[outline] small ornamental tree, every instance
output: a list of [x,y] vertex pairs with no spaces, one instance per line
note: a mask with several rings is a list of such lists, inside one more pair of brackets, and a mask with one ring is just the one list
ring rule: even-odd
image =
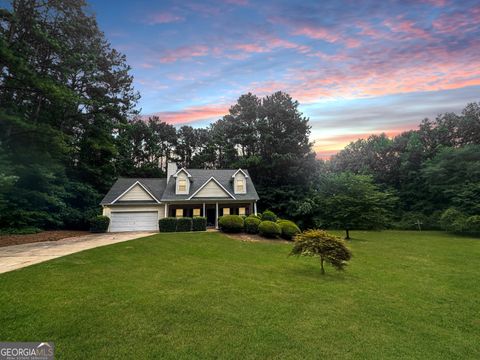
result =
[[324,266],[324,262],[327,262],[338,270],[343,270],[346,265],[345,263],[351,259],[351,253],[342,239],[336,236],[330,234],[323,230],[313,229],[315,230],[308,230],[295,236],[295,241],[294,246],[289,255],[302,256],[312,256],[320,258],[321,270],[321,274],[325,274]]

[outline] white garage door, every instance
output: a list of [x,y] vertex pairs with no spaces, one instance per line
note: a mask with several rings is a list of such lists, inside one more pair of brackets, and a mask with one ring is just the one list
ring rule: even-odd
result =
[[151,231],[158,231],[158,212],[112,212],[111,215],[110,231],[113,232],[136,231],[150,230]]

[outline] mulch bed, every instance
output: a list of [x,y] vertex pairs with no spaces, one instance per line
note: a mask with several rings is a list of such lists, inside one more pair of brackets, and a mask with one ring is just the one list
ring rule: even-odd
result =
[[39,233],[22,235],[0,235],[0,247],[23,244],[40,242],[47,241],[55,241],[60,240],[66,238],[80,236],[89,234],[89,232],[87,231],[60,230],[56,231],[44,231]]
[[260,236],[261,235],[242,233],[222,233],[228,237],[238,240],[249,242],[270,242],[283,243],[291,243],[293,242],[282,239],[270,239]]

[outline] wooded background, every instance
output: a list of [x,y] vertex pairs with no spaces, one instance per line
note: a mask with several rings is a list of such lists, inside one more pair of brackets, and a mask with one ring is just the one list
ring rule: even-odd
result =
[[298,109],[298,102],[282,91],[262,98],[249,93],[241,96],[225,116],[205,128],[175,127],[155,117],[146,119],[138,114],[137,105],[140,96],[132,86],[133,80],[125,56],[112,48],[82,0],[15,0],[0,12],[0,228],[18,229],[28,227],[47,229],[68,228],[87,228],[89,219],[100,211],[99,202],[117,177],[164,177],[167,160],[173,160],[189,168],[244,168],[249,170],[260,197],[259,209],[270,209],[287,218],[295,220],[303,227],[383,227],[416,228],[421,221],[423,228],[438,228],[440,215],[450,207],[467,215],[480,215],[480,104],[468,104],[461,114],[447,113],[434,120],[423,119],[418,128],[390,139],[385,135],[374,135],[351,144],[327,161],[317,160],[312,149],[309,121]]

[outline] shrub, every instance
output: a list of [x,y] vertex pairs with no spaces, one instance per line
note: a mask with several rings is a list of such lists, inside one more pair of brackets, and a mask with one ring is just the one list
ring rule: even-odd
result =
[[258,227],[260,235],[270,238],[275,238],[281,235],[281,229],[279,225],[274,222],[270,221],[262,221],[259,225],[259,227]]
[[207,218],[205,217],[194,217],[192,220],[192,230],[195,231],[206,231],[207,223]]
[[461,212],[453,208],[446,209],[440,218],[440,223],[443,229],[450,232],[455,232],[459,233],[464,232],[466,223],[466,216]]
[[261,216],[260,215],[256,215],[252,214],[247,217],[250,217],[255,218],[261,220]]
[[192,222],[193,222],[191,217],[183,217],[177,219],[176,231],[179,232],[183,232],[192,231]]
[[475,215],[467,218],[465,222],[465,226],[466,232],[473,234],[480,234],[480,215]]
[[241,232],[243,230],[244,226],[244,221],[241,216],[235,215],[225,215],[219,218],[219,226],[222,231],[229,233]]
[[250,216],[246,218],[244,223],[245,227],[245,232],[251,234],[256,234],[260,231],[259,230],[258,228],[261,221],[258,217],[254,216]]
[[292,240],[294,236],[300,233],[301,231],[299,227],[293,222],[288,220],[279,220],[281,221],[277,221],[277,222],[281,229],[281,237],[287,240]]
[[351,253],[343,240],[336,236],[327,233],[326,231],[316,229],[314,230],[308,230],[295,236],[295,244],[289,255],[304,256],[312,256],[320,258],[321,268],[321,273],[325,274],[324,265],[325,260],[338,270],[343,270],[346,265],[346,262],[351,259]]
[[94,233],[103,233],[107,231],[109,226],[110,220],[110,218],[106,216],[100,215],[98,215],[90,220],[90,231]]
[[173,217],[167,217],[159,220],[159,231],[162,232],[174,232],[176,231],[177,223],[177,218]]
[[0,235],[20,235],[33,234],[37,233],[42,232],[42,230],[38,228],[34,227],[25,227],[23,228],[8,228],[0,229]]
[[440,217],[441,213],[437,211],[429,215],[424,214],[419,212],[406,212],[402,214],[401,218],[391,223],[391,227],[394,229],[403,230],[437,230],[441,229],[439,222]]
[[277,217],[276,214],[271,211],[267,210],[262,214],[261,219],[263,221],[269,221],[273,222],[277,221]]

